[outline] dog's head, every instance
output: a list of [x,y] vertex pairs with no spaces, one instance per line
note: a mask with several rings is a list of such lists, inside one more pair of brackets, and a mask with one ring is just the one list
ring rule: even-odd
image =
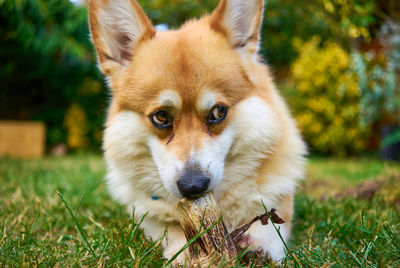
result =
[[[218,186],[229,164],[236,165],[236,173],[241,174],[255,168],[258,160],[274,149],[274,144],[280,134],[278,111],[271,106],[274,101],[267,91],[274,90],[266,70],[258,61],[259,33],[262,20],[263,0],[222,0],[212,14],[195,21],[189,21],[178,30],[157,32],[146,15],[135,0],[90,0],[90,26],[92,38],[97,51],[100,68],[106,75],[112,91],[112,100],[107,121],[104,148],[109,159],[114,159],[114,165],[125,165],[125,175],[140,178],[158,175],[168,192],[178,196],[196,196]],[[156,166],[157,174],[151,172]]]

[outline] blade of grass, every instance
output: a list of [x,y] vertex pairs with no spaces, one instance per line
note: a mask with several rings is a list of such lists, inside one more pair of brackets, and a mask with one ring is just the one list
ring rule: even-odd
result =
[[268,213],[270,220],[270,221],[274,228],[277,232],[277,233],[284,245],[287,251],[290,255],[295,261],[298,266],[301,267],[303,267],[302,266],[300,262],[297,257],[295,257],[287,245],[282,236],[280,232],[279,228],[277,228],[272,219],[270,216],[270,214],[267,209],[262,199],[261,200],[261,201],[266,213]]
[[388,224],[384,224],[383,227],[385,232],[389,237],[392,241],[394,246],[399,250],[400,250],[400,241],[398,237],[396,236],[391,228]]
[[86,233],[80,224],[78,220],[72,211],[67,202],[64,198],[61,192],[57,191],[57,193],[59,197],[63,203],[70,215],[73,219],[75,223],[75,226],[80,236],[83,243],[92,254],[93,256],[97,258],[97,257],[93,249],[88,241],[87,235]]
[[361,262],[354,253],[350,250],[349,252],[353,257],[359,265],[360,267],[364,267],[363,266]]
[[364,258],[365,261],[368,261],[368,255],[371,249],[372,249],[373,243],[374,242],[370,242],[367,247],[366,251],[363,258]]
[[200,232],[203,226],[204,219],[206,211],[206,209],[204,209],[201,221],[200,226],[198,232]]
[[35,215],[31,228],[29,232],[29,234],[32,234],[34,230],[36,227],[37,221],[39,217],[40,213],[40,209],[39,207],[36,211]]
[[132,239],[135,236],[138,229],[144,220],[145,218],[148,214],[148,212],[145,213],[141,218],[137,224],[134,223],[135,209],[133,209],[132,220],[131,222],[132,226],[132,227],[128,235],[128,237],[126,241],[124,243],[122,248],[124,251],[127,245]]
[[77,214],[82,202],[85,195],[85,192],[84,192],[81,197],[75,210],[74,215],[76,215]]

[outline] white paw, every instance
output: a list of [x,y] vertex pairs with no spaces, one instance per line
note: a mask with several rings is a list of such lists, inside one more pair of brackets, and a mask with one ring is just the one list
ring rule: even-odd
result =
[[[255,223],[245,234],[245,235],[240,243],[240,247],[242,248],[248,245],[248,249],[250,250],[250,254],[256,252],[260,257],[270,261],[279,262],[285,257],[285,249],[284,244],[274,227],[270,224],[264,226],[259,223]],[[284,225],[275,225],[280,227],[280,232],[283,238],[287,240],[287,232]]]
[[246,252],[243,256],[243,257],[242,261],[246,263],[253,263],[257,265],[261,265],[272,262],[270,255],[270,253],[265,249],[263,241],[257,239],[248,233],[247,235],[243,235],[240,240],[236,242],[236,246],[239,254],[244,251],[246,251]]

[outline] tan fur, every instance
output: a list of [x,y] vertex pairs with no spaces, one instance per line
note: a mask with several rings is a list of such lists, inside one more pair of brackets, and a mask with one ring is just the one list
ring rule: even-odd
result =
[[279,209],[280,214],[279,216],[285,221],[285,225],[289,231],[290,230],[291,230],[292,221],[293,217],[294,203],[294,202],[293,194],[292,194],[282,196],[278,199]]
[[[136,206],[138,217],[149,211],[143,226],[147,235],[157,238],[162,232],[166,223],[170,223],[168,239],[165,243],[165,256],[171,256],[186,241],[177,223],[175,204],[180,197],[163,186],[175,187],[169,182],[161,182],[166,171],[159,165],[170,158],[174,159],[178,169],[179,163],[189,163],[195,154],[204,161],[208,151],[218,144],[223,144],[220,151],[229,150],[221,158],[224,175],[221,182],[213,189],[227,225],[230,231],[262,212],[261,198],[268,207],[277,207],[279,213],[287,222],[285,226],[288,237],[293,211],[293,196],[297,182],[303,175],[305,147],[294,122],[283,100],[274,85],[267,66],[258,62],[258,46],[263,4],[262,0],[250,0],[248,4],[243,4],[237,0],[222,0],[212,15],[188,22],[178,30],[155,33],[154,28],[135,0],[118,0],[121,5],[127,4],[138,18],[132,25],[138,25],[135,33],[141,36],[129,37],[130,50],[126,52],[126,43],[117,44],[110,48],[108,44],[114,45],[114,40],[106,40],[115,33],[104,33],[105,29],[99,22],[99,14],[111,4],[112,0],[90,0],[90,26],[93,42],[97,50],[100,67],[107,76],[112,93],[112,99],[107,118],[104,142],[104,148],[109,171],[109,184],[115,198],[129,207]],[[205,123],[210,110],[202,110],[198,104],[204,93],[211,92],[217,99],[217,103],[228,107],[227,118],[220,124],[209,126]],[[175,119],[172,129],[157,129],[149,119],[153,113],[161,108],[169,111]],[[181,106],[160,107],[159,99],[165,91],[177,92]],[[277,248],[278,242],[261,237],[253,239],[278,259],[283,256]],[[255,227],[248,233],[255,237],[262,227]],[[242,8],[247,8],[248,16],[242,18],[240,12]],[[156,201],[151,200],[150,196],[156,193],[161,199]],[[272,249],[262,243],[271,243]],[[240,18],[231,19],[232,14]]]

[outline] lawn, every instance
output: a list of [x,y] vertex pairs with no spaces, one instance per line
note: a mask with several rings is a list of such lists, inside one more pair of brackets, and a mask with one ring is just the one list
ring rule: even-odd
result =
[[[75,155],[62,158],[48,158],[40,160],[22,160],[0,159],[0,266],[74,266],[161,267],[167,262],[161,255],[159,241],[146,240],[138,225],[125,213],[125,209],[110,199],[103,179],[105,171],[104,162],[100,156]],[[300,185],[296,200],[293,236],[289,244],[290,253],[283,262],[283,266],[326,267],[338,267],[349,266],[353,267],[400,266],[400,164],[386,163],[371,159],[335,159],[313,158],[309,163],[307,180]],[[367,181],[379,182],[380,190],[373,189],[374,196],[357,193],[357,186]]]

